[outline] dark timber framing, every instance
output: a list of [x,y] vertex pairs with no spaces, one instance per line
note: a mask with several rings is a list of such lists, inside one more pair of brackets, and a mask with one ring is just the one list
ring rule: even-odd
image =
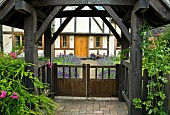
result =
[[[128,75],[129,76],[128,81],[129,94],[128,107],[128,115],[143,115],[142,111],[139,109],[135,109],[132,102],[134,98],[142,98],[142,52],[140,46],[142,40],[139,35],[138,29],[143,23],[143,15],[149,20],[150,24],[156,27],[162,25],[166,24],[170,22],[170,10],[169,4],[166,4],[165,1],[155,0],[23,0],[19,1],[13,0],[5,0],[0,6],[0,23],[9,26],[18,27],[24,29],[25,45],[25,59],[27,63],[32,63],[38,65],[38,48],[37,43],[40,38],[44,34],[45,38],[44,42],[45,42],[44,52],[45,56],[51,59],[51,46],[54,41],[71,19],[75,16],[75,22],[78,21],[76,17],[80,16],[81,17],[86,16],[90,17],[89,20],[89,32],[91,32],[91,17],[100,17],[121,44],[123,49],[127,49],[130,45],[130,64],[128,64],[130,69]],[[54,35],[54,36],[51,40],[51,23],[55,17],[66,17],[66,20],[61,24],[60,22],[60,27]],[[54,91],[54,79],[53,74],[52,69],[48,68],[48,79],[45,80],[50,84],[52,92]],[[122,32],[121,38],[114,28],[111,23],[107,20],[107,16],[111,17],[114,21],[119,27]],[[35,91],[32,82],[28,77],[24,81],[25,86],[31,90],[28,91],[32,92]],[[38,76],[38,66],[31,66],[25,69],[29,70],[34,73],[34,76]],[[67,6],[77,6],[80,10],[70,11],[66,11],[63,9]],[[80,9],[85,6],[88,6],[92,9],[88,11]],[[84,33],[76,33],[76,25],[75,25],[74,32],[71,34],[77,35],[86,34]],[[94,6],[103,6],[105,10],[100,11]],[[119,92],[119,98],[122,102],[123,100],[121,92]],[[2,30],[0,26],[0,36],[2,40]],[[152,19],[150,18],[150,14],[153,14],[154,18]],[[99,27],[102,31],[102,26],[104,30],[104,24]],[[121,86],[120,81],[124,79],[119,79],[119,86]],[[99,33],[99,35],[104,35],[104,33]],[[129,28],[131,29],[131,33],[129,33]],[[89,36],[93,33],[88,33]],[[117,72],[122,73],[122,70]],[[110,52],[106,49],[108,54]],[[123,59],[121,63],[125,62]],[[108,37],[111,34],[107,34]],[[0,44],[2,44],[1,40]]]
[[[25,60],[27,63],[31,63],[37,65],[38,65],[38,47],[34,42],[34,35],[37,31],[37,15],[34,9],[32,9],[32,13],[26,16],[25,15],[24,22],[24,36],[25,40],[24,38],[25,46]],[[33,92],[34,90],[32,81],[28,78],[26,77],[25,83],[26,87],[30,89],[30,92]],[[26,68],[28,69],[26,70],[29,70],[34,73],[34,76],[38,76],[38,67],[36,66],[30,66]]]
[[52,26],[50,25],[51,23],[54,19],[57,14],[58,13],[66,7],[58,6],[56,6],[49,15],[39,29],[35,35],[35,42],[36,44],[42,35],[46,30],[49,26]]
[[0,51],[3,51],[3,29],[1,23],[0,26]]
[[110,6],[103,6],[105,9],[110,15],[114,20],[116,24],[117,24],[124,34],[130,43],[131,43],[131,35],[126,27],[117,15]]
[[[58,30],[54,33],[52,38],[51,39],[51,44],[53,44],[55,40],[56,40],[58,36],[67,25],[69,23],[73,17],[71,16],[69,16],[69,18],[68,16],[60,26]],[[80,10],[85,6],[79,6],[79,7],[75,9],[75,11]],[[76,28],[76,27],[75,26],[75,28]]]
[[69,5],[67,6],[71,5],[69,6],[75,5],[73,6],[80,5],[134,5],[135,1],[136,0],[48,0],[48,3],[47,0],[31,0],[32,5],[36,7],[44,6],[48,6],[53,5],[53,6],[55,5],[62,6]]

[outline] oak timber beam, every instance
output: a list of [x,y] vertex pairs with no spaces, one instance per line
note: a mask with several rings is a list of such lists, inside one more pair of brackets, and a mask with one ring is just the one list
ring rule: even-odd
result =
[[142,39],[139,34],[139,29],[143,24],[143,14],[139,13],[137,13],[134,11],[132,11],[131,20],[131,27],[132,39],[132,43],[130,47],[130,59],[131,67],[129,79],[129,97],[128,114],[131,115],[142,115],[142,113],[141,109],[136,109],[133,104],[133,100],[134,98],[138,98],[142,99],[142,52],[141,47]]
[[[121,43],[121,39],[119,35],[116,30],[115,30],[111,24],[105,17],[101,16],[100,18],[101,18],[111,31],[116,38],[119,42],[120,43]],[[93,6],[90,6],[88,7],[95,11],[99,10],[97,8]]]
[[38,43],[38,41],[42,35],[47,29],[50,25],[52,21],[53,21],[55,17],[59,12],[65,8],[66,7],[60,6],[56,6],[51,12],[49,15],[43,23],[37,32],[36,31],[35,38],[35,43]]
[[[32,8],[33,8],[30,4],[24,1],[16,1],[15,4],[15,9],[20,12],[24,14],[30,14],[32,12]],[[38,20],[42,22],[43,21],[47,18],[47,15],[40,11],[41,10],[35,9],[35,12],[36,10]]]
[[130,44],[131,42],[131,35],[126,27],[123,23],[122,21],[117,15],[114,11],[110,6],[103,6],[106,11],[108,12],[115,22],[119,27],[128,40],[129,42]]
[[15,1],[15,9],[20,12],[24,14],[27,14],[32,12],[32,6],[26,2],[24,1],[17,1],[19,0]]
[[[54,33],[52,38],[51,39],[51,44],[53,44],[57,38],[58,36],[67,25],[71,20],[71,19],[74,17],[70,16],[69,17],[68,16],[60,26],[56,32]],[[76,8],[75,11],[81,10],[84,6],[80,6]]]
[[56,18],[69,17],[67,16],[78,17],[100,17],[101,15],[105,17],[110,17],[110,15],[104,10],[99,10],[95,11],[91,10],[81,10],[77,11],[71,10],[69,11],[63,11],[59,13],[56,17]]
[[149,10],[149,0],[138,0],[136,4],[135,3],[133,11],[137,13],[144,13],[148,8]]
[[10,0],[6,2],[3,4],[4,5],[0,7],[0,20],[2,20],[6,21],[7,19],[4,18],[8,17],[8,13],[12,10],[13,7],[14,9],[15,4],[15,0]]
[[47,0],[49,1],[45,0],[32,0],[31,2],[34,7],[48,6],[52,5],[51,6],[59,5],[57,6],[70,6],[74,5],[72,6],[81,5],[133,5],[135,4],[135,0]]
[[104,27],[102,30],[102,28],[98,22],[93,16],[92,18],[97,25],[101,31],[102,32],[104,33]]
[[[24,20],[24,39],[25,47],[24,45],[25,52],[24,50],[25,54],[25,59],[26,63],[30,63],[33,64],[38,65],[38,44],[37,46],[34,42],[34,34],[36,33],[37,29],[37,16],[35,10],[32,10],[32,13],[27,15],[25,15]],[[25,77],[25,83],[24,83],[27,88],[28,88],[30,93],[34,92],[34,86],[31,79],[27,77]],[[38,67],[33,65],[32,66],[28,66],[27,65],[26,70],[30,70],[29,71],[34,73],[33,76],[36,77],[38,76]]]
[[162,1],[156,0],[150,0],[150,4],[152,7],[156,12],[156,13],[158,16],[159,17],[164,20],[167,21],[168,20],[169,22],[170,18],[170,12],[169,7],[168,7],[161,2]]
[[130,10],[123,16],[122,21],[122,22],[126,22],[130,21],[131,15],[132,10]]
[[3,49],[3,27],[0,23],[0,50],[2,53]]

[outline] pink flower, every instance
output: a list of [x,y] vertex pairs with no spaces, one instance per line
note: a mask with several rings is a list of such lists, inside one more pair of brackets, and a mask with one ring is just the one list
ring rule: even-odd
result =
[[48,68],[52,68],[53,64],[52,62],[48,62],[47,65],[50,67]]
[[20,98],[19,97],[15,91],[12,96],[9,97],[11,98],[16,99]]
[[3,89],[1,92],[0,98],[5,98],[7,94],[7,91],[6,93]]
[[17,57],[16,52],[10,52],[10,56],[14,58],[16,58]]
[[10,96],[10,98],[17,99],[20,97],[18,96]]

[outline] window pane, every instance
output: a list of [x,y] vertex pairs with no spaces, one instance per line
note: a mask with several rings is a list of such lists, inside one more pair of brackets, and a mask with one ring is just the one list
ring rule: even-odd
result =
[[24,46],[24,36],[22,36],[22,46]]
[[16,46],[20,46],[20,36],[16,36]]
[[96,37],[96,47],[100,47],[100,37]]
[[63,36],[63,47],[67,47],[67,37],[65,36]]

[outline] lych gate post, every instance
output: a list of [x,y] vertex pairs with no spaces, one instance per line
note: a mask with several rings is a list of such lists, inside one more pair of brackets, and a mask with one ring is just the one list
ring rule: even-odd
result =
[[3,27],[0,23],[0,51],[3,51]]
[[[52,59],[51,61],[51,54],[52,56],[51,51],[52,51],[51,48],[51,27],[48,27],[44,34],[44,56],[49,59],[49,60],[51,64]],[[48,65],[47,70],[47,82],[50,86],[50,92],[53,94],[50,94],[50,97],[53,98],[54,94],[53,96],[54,90],[54,84],[53,86],[54,82],[53,83],[54,79],[53,81],[52,71],[52,67],[51,69]]]
[[[25,47],[25,60],[27,63],[31,63],[36,65],[37,66],[32,66],[26,67],[26,70],[29,70],[34,73],[34,76],[37,77],[38,75],[38,66],[37,68],[38,62],[38,48],[37,44],[35,44],[34,34],[36,33],[37,29],[37,15],[34,9],[32,9],[32,13],[27,15],[25,15],[24,20],[24,38],[25,38],[24,40],[25,44],[24,49]],[[25,79],[25,83],[26,87],[30,89],[29,91],[32,92],[34,91],[34,89],[32,81],[27,77]]]
[[141,109],[135,109],[133,105],[133,99],[136,98],[140,98],[141,100],[142,92],[142,51],[140,47],[142,42],[142,38],[139,35],[139,28],[142,26],[143,22],[142,18],[142,14],[138,14],[134,11],[132,11],[131,18],[131,27],[132,39],[132,43],[130,47],[130,58],[131,68],[132,68],[130,72],[129,89],[129,115],[142,115],[142,113]]

